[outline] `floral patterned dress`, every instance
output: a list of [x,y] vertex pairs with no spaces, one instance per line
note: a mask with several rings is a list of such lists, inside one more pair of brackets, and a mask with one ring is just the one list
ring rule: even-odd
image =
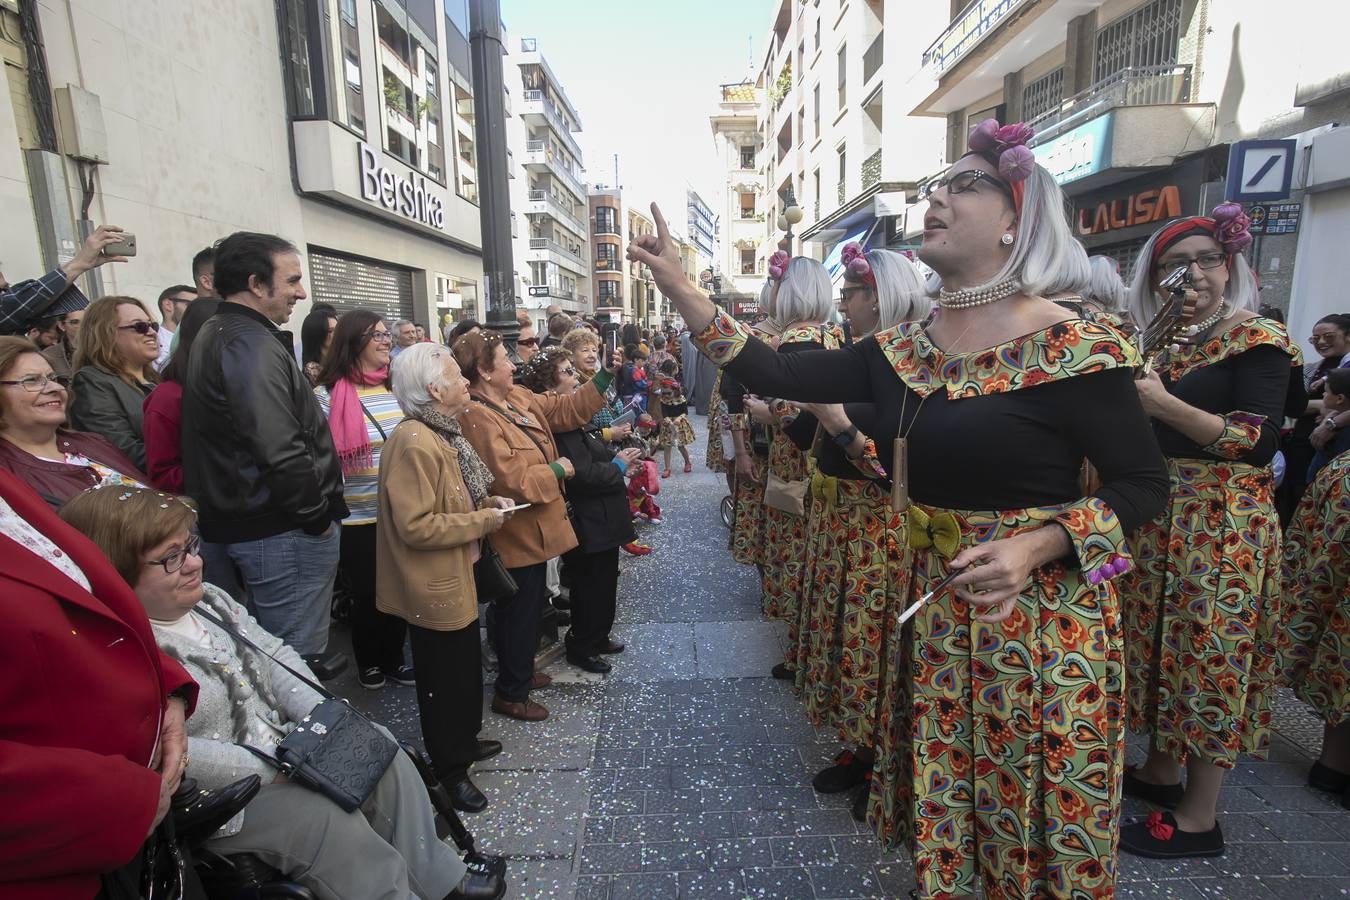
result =
[[1274,506],[1274,481],[1269,462],[1278,445],[1288,374],[1301,361],[1282,324],[1258,317],[1244,321],[1170,358],[1159,373],[1169,391],[1190,404],[1224,418],[1224,430],[1215,442],[1202,447],[1160,422],[1154,427],[1166,457],[1171,486],[1166,510],[1131,536],[1129,543],[1137,567],[1124,578],[1121,590],[1125,613],[1129,728],[1150,734],[1154,746],[1182,763],[1192,757],[1230,769],[1240,753],[1262,755],[1268,747],[1279,638],[1281,530]]
[[1350,452],[1339,455],[1319,471],[1300,503],[1284,542],[1283,575],[1287,645],[1283,648],[1282,661],[1285,682],[1328,726],[1336,727],[1350,720]]

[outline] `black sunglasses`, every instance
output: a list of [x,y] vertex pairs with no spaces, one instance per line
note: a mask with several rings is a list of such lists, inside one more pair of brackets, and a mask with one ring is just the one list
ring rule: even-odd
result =
[[157,331],[157,326],[150,322],[142,320],[126,325],[117,326],[118,330],[125,330],[134,331],[142,336],[150,334]]

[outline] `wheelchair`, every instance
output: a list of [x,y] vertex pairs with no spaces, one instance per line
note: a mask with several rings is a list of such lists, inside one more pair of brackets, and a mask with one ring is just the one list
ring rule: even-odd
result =
[[[313,892],[296,882],[286,879],[284,875],[251,854],[221,855],[204,848],[193,848],[194,868],[210,900],[316,900]],[[472,836],[455,809],[446,790],[435,776],[425,757],[411,744],[400,741],[400,747],[413,761],[427,788],[430,801],[436,814],[437,836],[443,840],[448,836],[453,840],[470,871],[495,874],[504,878],[507,864],[504,858],[479,852]]]

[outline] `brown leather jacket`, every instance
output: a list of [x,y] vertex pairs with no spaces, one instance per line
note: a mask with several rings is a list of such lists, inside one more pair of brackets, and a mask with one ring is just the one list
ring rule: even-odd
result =
[[[37,458],[11,443],[0,434],[0,467],[9,471],[26,483],[54,508],[58,508],[73,496],[100,483],[99,475],[91,468]],[[104,438],[93,433],[61,429],[57,430],[57,445],[62,452],[80,454],[99,466],[116,471],[143,485],[151,485],[150,479],[136,467],[132,461]]]
[[567,432],[583,427],[605,401],[594,380],[571,394],[536,394],[521,386],[513,387],[503,408],[505,416],[493,409],[477,393],[460,419],[465,436],[495,476],[491,493],[533,505],[516,513],[490,540],[507,568],[518,568],[542,563],[575,547],[578,542],[567,516],[563,485],[548,464],[558,458],[553,432]]

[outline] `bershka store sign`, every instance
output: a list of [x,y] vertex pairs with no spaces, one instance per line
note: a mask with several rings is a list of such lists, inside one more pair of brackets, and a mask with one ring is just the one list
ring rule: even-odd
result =
[[444,202],[434,194],[426,178],[416,172],[410,179],[382,165],[380,154],[363,141],[358,145],[361,192],[363,198],[417,222],[439,229],[444,229]]

